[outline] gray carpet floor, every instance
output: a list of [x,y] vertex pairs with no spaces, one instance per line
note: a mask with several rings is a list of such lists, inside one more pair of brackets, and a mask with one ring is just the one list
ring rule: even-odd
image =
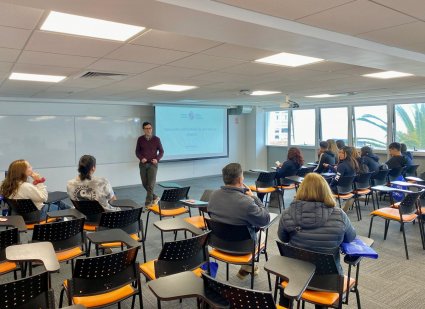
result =
[[[383,240],[384,227],[383,220],[375,219],[371,236],[375,241],[373,248],[379,253],[379,260],[364,259],[361,263],[359,286],[362,307],[375,309],[392,308],[425,308],[425,301],[423,301],[423,293],[425,284],[425,252],[422,248],[418,224],[409,224],[406,228],[406,233],[410,259],[405,258],[403,238],[397,223],[390,224],[387,240]],[[200,179],[182,180],[175,180],[181,185],[190,187],[189,197],[199,199],[205,189],[216,189],[222,185],[221,177],[212,176]],[[148,260],[156,258],[161,250],[160,232],[152,225],[159,218],[151,215],[148,230],[146,245],[147,256]],[[362,205],[363,220],[358,221],[354,211],[348,212],[349,216],[359,235],[367,236],[370,219],[369,213],[372,206],[366,206]],[[141,186],[115,188],[115,192],[118,198],[127,198],[144,203],[145,193]],[[63,280],[71,277],[71,265],[62,263],[60,272],[52,275],[52,287],[54,288],[57,305],[59,301],[59,294]],[[255,279],[255,289],[268,291],[267,273],[263,270],[265,259],[261,256],[259,266],[261,270],[259,275]],[[278,224],[273,224],[269,231],[268,251],[270,255],[278,255],[276,243]],[[156,308],[156,300],[142,277],[144,308]],[[162,302],[162,308],[196,308],[196,301],[191,298],[180,303],[178,301]],[[249,287],[249,278],[240,281],[236,276],[239,266],[230,266],[230,283],[242,287]],[[225,281],[225,265],[219,262],[218,279]],[[293,190],[285,193],[285,202],[288,207],[293,197]],[[351,293],[348,308],[357,308],[355,295]],[[247,184],[255,183],[255,175],[245,174]],[[10,281],[14,278],[10,273],[0,277],[0,282]],[[21,237],[22,242],[28,241],[31,237],[31,231]],[[130,308],[130,300],[122,303],[122,308]],[[174,236],[166,233],[165,240],[172,241]],[[157,185],[156,194],[160,195],[163,189]],[[278,212],[277,208],[270,207],[270,212]],[[35,272],[42,271],[42,267],[36,267]],[[143,261],[141,253],[139,253],[139,262]],[[314,308],[314,306],[307,304],[305,308]],[[141,216],[146,222],[146,213]],[[381,202],[382,207],[389,202]],[[179,239],[184,238],[180,232]]]

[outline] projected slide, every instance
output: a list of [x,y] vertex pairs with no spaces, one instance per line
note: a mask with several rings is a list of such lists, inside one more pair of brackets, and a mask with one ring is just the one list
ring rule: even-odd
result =
[[161,139],[165,154],[162,160],[173,160],[192,159],[216,157],[225,157],[228,155],[227,142],[227,111],[225,108],[203,107],[161,106],[159,105],[155,107],[155,134]]

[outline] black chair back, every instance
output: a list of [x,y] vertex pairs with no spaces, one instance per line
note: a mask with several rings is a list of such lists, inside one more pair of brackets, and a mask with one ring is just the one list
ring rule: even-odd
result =
[[404,177],[416,177],[417,175],[417,170],[419,166],[420,165],[410,165],[406,167],[403,174]]
[[2,303],[1,308],[25,309],[34,308],[53,309],[55,308],[55,304],[53,291],[49,289],[48,282],[48,272],[44,272],[33,276],[11,282],[0,284],[0,298]]
[[213,297],[217,294],[219,297],[220,303],[226,304],[223,301],[227,302],[230,308],[249,308],[256,309],[273,308],[277,308],[275,303],[271,292],[258,291],[239,287],[220,282],[205,274],[201,274],[204,282],[205,290],[207,297],[212,294],[213,302],[217,302],[217,298]]
[[113,229],[117,228],[123,230],[129,234],[133,234],[141,232],[143,229],[141,225],[141,215],[144,208],[135,208],[127,210],[114,211],[110,212],[102,212],[100,220],[98,230],[102,230]]
[[387,179],[389,171],[390,170],[385,169],[384,170],[380,170],[372,174],[371,179],[371,184],[372,186],[385,185],[387,184]]
[[40,221],[40,217],[41,213],[40,212],[34,203],[31,199],[11,199],[5,198],[4,200],[8,205],[11,211],[11,215],[15,214],[17,215],[21,215],[26,223],[35,223]]
[[363,173],[356,176],[355,175],[354,182],[354,186],[356,190],[360,190],[369,189],[370,187],[370,180],[373,173],[374,172],[370,172],[368,173]]
[[312,279],[307,288],[316,290],[342,293],[344,279],[342,274],[340,274],[333,254],[320,253],[312,251],[291,246],[287,244],[277,241],[278,248],[281,256],[292,258],[312,263],[316,266],[316,269]]
[[388,182],[395,181],[398,177],[402,175],[406,167],[401,167],[399,168],[394,168],[389,170],[388,177]]
[[352,192],[353,188],[353,184],[355,176],[343,176],[339,178],[337,184],[337,190],[338,194],[346,194]]
[[95,200],[81,200],[79,201],[75,200],[71,200],[71,201],[76,209],[80,212],[86,216],[86,223],[92,224],[96,224],[96,225],[100,222],[101,214],[106,211],[105,210],[99,202]]
[[422,190],[417,192],[407,193],[401,202],[399,206],[400,215],[405,215],[412,214],[417,212],[417,206],[416,204],[421,195],[425,192],[425,190]]
[[190,187],[183,187],[181,188],[175,188],[164,190],[160,200],[159,205],[161,209],[173,209],[183,207],[180,201],[180,200],[185,199],[187,198]]
[[260,172],[256,181],[255,184],[257,188],[263,188],[274,187],[276,184],[276,179],[275,181],[276,176],[276,172]]
[[32,238],[32,242],[40,242],[47,241],[51,242],[56,252],[57,251],[62,251],[73,248],[78,246],[82,247],[84,242],[83,228],[85,219],[83,218],[66,221],[55,222],[43,224],[38,224],[34,225],[34,229]]
[[181,272],[194,270],[208,261],[207,245],[208,243],[209,232],[187,239],[171,242],[166,242],[164,245],[158,258],[155,262],[155,274],[156,278],[167,276]]
[[13,229],[9,229],[0,231],[0,262],[2,262],[6,260],[5,251],[8,246],[15,245],[19,243],[19,233],[18,228],[11,228]]
[[211,219],[205,218],[206,223],[208,228],[211,232],[209,243],[210,246],[226,253],[239,255],[248,254],[255,252],[256,241],[252,237],[250,231],[246,225],[233,225],[220,222]]
[[93,257],[77,259],[74,271],[73,270],[72,279],[67,280],[71,297],[80,296],[88,296],[104,292],[109,292],[140,280],[139,276],[139,266],[136,261],[138,250],[138,246],[133,248],[115,253]]
[[302,167],[297,171],[296,176],[303,177],[304,177],[309,173],[313,172],[315,168],[314,166],[312,167]]

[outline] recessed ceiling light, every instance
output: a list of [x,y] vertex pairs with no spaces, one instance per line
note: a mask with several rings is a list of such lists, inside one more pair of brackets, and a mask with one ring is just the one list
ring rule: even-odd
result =
[[256,96],[261,96],[265,95],[278,94],[282,92],[278,91],[265,91],[257,90],[259,91],[254,91],[249,95]]
[[199,88],[196,86],[180,85],[166,84],[162,84],[158,85],[147,88],[149,90],[168,91],[178,92],[190,90],[195,88]]
[[412,76],[414,75],[409,73],[405,73],[394,71],[386,71],[382,72],[367,74],[361,76],[373,78],[386,79],[396,78],[403,77]]
[[334,94],[320,94],[316,95],[304,96],[307,98],[328,98],[341,96],[342,95]]
[[255,60],[255,62],[265,63],[270,64],[280,65],[292,67],[296,67],[300,66],[317,62],[323,61],[324,59],[317,58],[299,55],[296,54],[284,53],[285,52],[277,54],[271,56]]
[[34,81],[41,82],[50,82],[57,83],[61,81],[66,78],[66,76],[46,75],[35,74],[23,73],[17,73],[13,72],[9,77],[10,80]]
[[46,19],[40,29],[43,30],[62,33],[84,36],[104,39],[121,41],[125,41],[137,34],[145,29],[144,27],[137,26],[114,22],[82,16],[69,14],[53,11],[51,11]]

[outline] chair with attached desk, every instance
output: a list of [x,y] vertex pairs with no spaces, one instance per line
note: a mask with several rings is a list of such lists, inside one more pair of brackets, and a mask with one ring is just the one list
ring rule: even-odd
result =
[[84,305],[88,308],[96,308],[109,306],[120,302],[128,298],[132,297],[132,304],[131,308],[134,308],[136,297],[137,295],[139,299],[139,308],[143,308],[141,283],[139,269],[139,264],[137,260],[138,246],[130,249],[114,253],[96,257],[82,258],[76,260],[75,268],[72,274],[72,278],[64,281],[60,296],[59,307],[63,306],[64,294],[66,294],[69,305],[76,304]]
[[375,210],[370,213],[371,217],[369,230],[368,237],[370,237],[372,229],[373,221],[375,217],[379,217],[385,219],[384,240],[386,240],[387,235],[390,222],[393,221],[400,223],[400,230],[402,231],[406,256],[406,259],[409,259],[406,237],[405,232],[405,223],[410,223],[415,221],[418,216],[417,213],[417,203],[419,198],[425,191],[420,191],[418,192],[407,193],[397,208],[391,207],[387,207]]
[[213,248],[209,253],[210,257],[226,263],[226,280],[229,281],[229,264],[242,265],[247,265],[251,267],[251,289],[254,285],[254,277],[255,263],[259,261],[259,257],[261,253],[264,253],[267,261],[266,244],[261,242],[261,231],[259,240],[253,238],[247,225],[232,225],[205,218],[207,226],[211,233],[209,242],[209,246]]
[[[359,222],[362,218],[359,198],[363,196],[364,198],[365,196],[365,205],[367,202],[368,198],[372,192],[370,188],[370,180],[373,173],[371,171],[370,173],[366,173],[358,174],[354,179],[353,186],[354,184],[354,190],[351,192],[354,193],[355,204],[357,215]],[[374,203],[374,199],[373,201],[373,208],[375,209]]]
[[353,189],[353,185],[355,176],[343,176],[338,179],[338,180],[336,188],[337,192],[333,194],[335,195],[334,196],[338,201],[340,208],[341,206],[341,200],[347,200],[353,197],[355,195],[352,193]]
[[85,219],[83,218],[66,221],[54,222],[41,225],[37,223],[34,227],[32,242],[42,242],[46,241],[51,242],[55,250],[58,261],[63,262],[71,261],[71,269],[74,270],[74,259],[86,254],[86,248],[83,228]]
[[392,182],[390,181],[395,181],[400,176],[402,176],[405,171],[407,167],[402,167],[398,168],[393,168],[389,170],[387,178],[388,183]]
[[[382,169],[384,170],[380,170],[372,174],[371,179],[370,177],[371,186],[382,186],[387,184],[389,170],[387,169]],[[379,205],[378,192],[376,192],[372,190],[371,196],[372,198],[374,210],[375,210],[374,196],[376,195],[376,205],[379,210]]]
[[[203,207],[197,207],[199,211],[199,216],[193,216],[185,218],[183,219],[187,222],[200,229],[205,230],[206,226],[204,218],[205,218],[205,213],[207,213],[207,206]],[[203,192],[203,193],[200,199],[200,201],[205,202],[209,202],[209,199],[211,195],[214,190],[208,189]]]
[[308,174],[313,172],[315,168],[314,166],[312,167],[302,167],[297,171],[296,176],[303,177],[304,177]]
[[[158,215],[160,219],[168,217],[174,217],[188,213],[190,214],[189,210],[183,206],[180,200],[187,198],[190,187],[184,187],[180,188],[176,188],[164,190],[160,200],[157,204],[149,206],[147,215],[145,231],[144,236],[146,240],[149,218],[151,213]],[[161,239],[163,239],[163,231],[161,231]]]
[[258,194],[256,195],[264,195],[264,205],[265,205],[269,204],[268,197],[269,197],[271,193],[276,191],[276,182],[275,178],[276,176],[276,172],[260,172],[256,181],[255,180],[255,185],[251,185],[250,184],[249,189]]
[[[285,209],[285,204],[284,197],[285,191],[292,190],[296,189],[296,185],[292,182],[289,181],[285,179],[286,176],[285,177],[277,179],[277,186],[276,186],[278,194],[278,198],[279,212],[282,213],[282,208]],[[293,175],[286,175],[288,176],[295,176]],[[282,202],[280,202],[280,197],[282,200]]]
[[[121,229],[129,234],[131,238],[137,241],[142,242],[142,247],[144,259],[145,263],[146,260],[145,240],[143,236],[143,222],[141,216],[143,209],[142,207],[125,210],[116,211],[110,212],[102,212],[100,220],[98,228],[97,226],[97,231],[100,231],[112,229]],[[102,249],[109,248],[115,248],[120,247],[123,251],[123,244],[119,242],[115,242],[111,243],[104,243],[97,246]]]
[[404,178],[409,177],[417,177],[417,170],[419,166],[420,165],[407,165],[403,172],[403,176]]
[[8,229],[0,231],[0,275],[2,275],[13,271],[15,281],[17,278],[17,274],[18,266],[15,262],[7,261],[5,251],[8,246],[15,245],[19,243],[19,232],[17,228]]
[[10,214],[12,215],[14,214],[22,216],[25,222],[27,229],[32,230],[35,224],[44,224],[50,222],[57,221],[53,217],[45,220],[41,220],[41,211],[39,210],[31,199],[11,199],[5,198],[4,200],[8,205],[10,209]]
[[[304,249],[294,247],[284,243],[277,241],[278,248],[281,255],[287,257],[313,263],[316,267],[314,274],[308,285],[307,289],[301,296],[301,301],[332,308],[342,308],[342,305],[348,303],[348,295],[351,291],[355,292],[357,300],[357,307],[361,309],[359,292],[357,287],[357,283],[355,279],[344,275],[340,273],[333,254],[328,254],[320,253]],[[284,281],[279,286],[284,289],[289,284]]]
[[79,201],[75,200],[71,200],[75,208],[84,215],[86,216],[84,227],[84,231],[95,231],[100,222],[101,214],[106,211],[99,202],[95,200],[81,200]]

